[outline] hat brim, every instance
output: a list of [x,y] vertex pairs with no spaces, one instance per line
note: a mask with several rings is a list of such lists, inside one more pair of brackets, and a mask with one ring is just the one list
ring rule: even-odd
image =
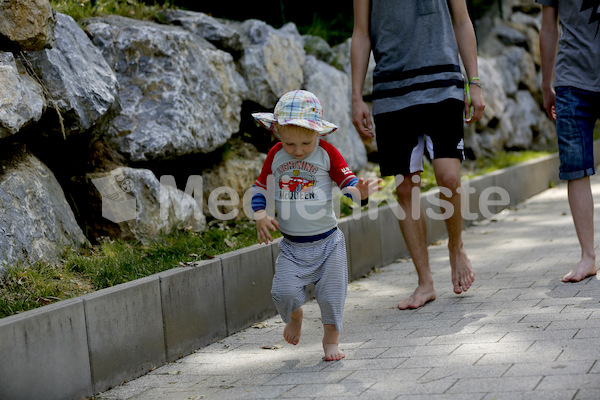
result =
[[278,122],[273,113],[253,113],[252,115],[259,124],[270,131],[275,132],[275,125],[277,122],[281,125],[291,125],[303,127],[317,132],[321,136],[325,136],[333,132],[338,129],[338,126],[322,119],[320,122],[310,121],[303,119],[294,119],[290,120],[280,119]]

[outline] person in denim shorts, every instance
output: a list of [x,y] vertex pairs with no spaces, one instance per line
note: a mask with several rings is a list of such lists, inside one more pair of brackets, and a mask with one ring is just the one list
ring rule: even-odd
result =
[[545,111],[556,123],[559,149],[560,167],[560,179],[568,181],[568,197],[576,232],[581,248],[581,259],[575,267],[562,278],[562,282],[577,282],[596,273],[594,242],[594,207],[589,176],[595,174],[593,150],[593,132],[596,122],[600,117],[600,8],[598,2],[587,2],[583,0],[535,0],[543,5],[542,16],[542,28],[540,32],[540,47],[542,59],[542,87]]

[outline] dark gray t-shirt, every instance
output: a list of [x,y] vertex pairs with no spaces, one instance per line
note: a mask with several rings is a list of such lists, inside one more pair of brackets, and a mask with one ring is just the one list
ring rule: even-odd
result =
[[559,41],[559,48],[556,60],[554,86],[571,86],[600,93],[600,3],[596,1],[574,0],[535,0],[540,4],[557,8],[562,31]]
[[370,27],[371,45],[376,63],[373,75],[373,115],[400,110],[413,105],[437,103],[449,99],[464,100],[464,81],[460,70],[458,50],[448,6],[447,0],[371,0],[371,12]]

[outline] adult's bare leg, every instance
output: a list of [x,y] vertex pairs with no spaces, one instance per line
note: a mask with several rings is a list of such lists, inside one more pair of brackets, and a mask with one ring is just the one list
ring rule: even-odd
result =
[[594,236],[594,208],[589,176],[582,178],[568,181],[568,198],[577,236],[581,247],[581,258],[576,267],[562,278],[562,282],[578,282],[590,275],[594,275],[598,272],[595,263]]
[[407,309],[415,309],[420,307],[430,301],[435,300],[436,296],[432,277],[429,265],[427,242],[427,229],[425,215],[420,200],[420,190],[421,182],[419,173],[406,176],[396,189],[398,196],[398,201],[404,212],[405,218],[399,220],[399,225],[417,272],[418,278],[418,286],[415,290],[412,295],[404,299],[398,303],[398,308],[402,310]]
[[[451,276],[454,292],[458,294],[468,290],[474,281],[475,277],[473,268],[464,248],[462,237],[463,220],[461,204],[461,191],[457,190],[461,187],[460,174],[460,160],[455,158],[442,158],[432,160],[437,183],[440,188],[440,199],[449,203],[453,208],[445,220],[449,238],[448,243],[449,255],[451,267]],[[442,212],[446,214],[447,208],[442,206]],[[446,203],[441,202],[442,205]]]

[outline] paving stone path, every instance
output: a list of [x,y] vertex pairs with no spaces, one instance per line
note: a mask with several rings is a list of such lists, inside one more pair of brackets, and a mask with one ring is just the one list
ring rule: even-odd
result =
[[[456,295],[452,292],[446,240],[430,246],[430,258],[438,299],[418,310],[399,311],[396,302],[413,292],[417,278],[410,260],[399,260],[349,284],[340,348],[346,352],[346,359],[339,362],[322,362],[320,313],[315,301],[305,304],[305,319],[301,341],[297,346],[288,345],[282,338],[283,324],[277,316],[202,349],[176,362],[156,369],[149,374],[99,395],[96,399],[186,400],[197,399],[320,399],[334,397],[346,399],[511,399],[600,399],[600,278],[590,277],[579,283],[562,284],[560,279],[579,258],[579,250],[567,202],[566,185],[561,184],[509,210],[465,230],[464,235],[465,246],[476,271],[476,282],[466,294]],[[600,208],[600,181],[600,177],[592,179],[596,209]],[[600,237],[600,219],[597,215],[596,242]]]

